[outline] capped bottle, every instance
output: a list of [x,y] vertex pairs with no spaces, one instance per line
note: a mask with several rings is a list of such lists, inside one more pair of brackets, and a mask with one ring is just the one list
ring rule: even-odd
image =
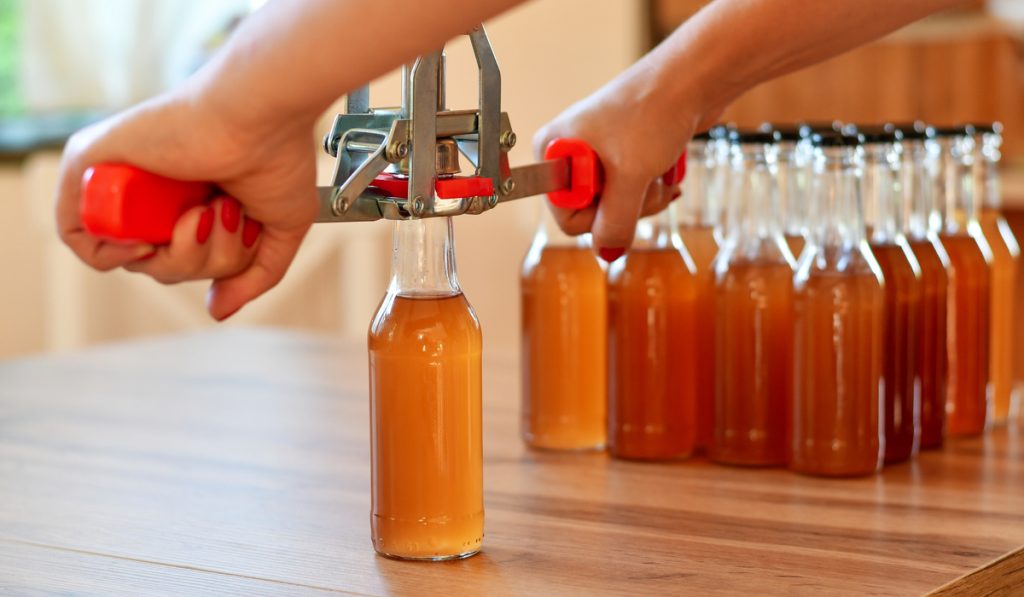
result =
[[549,210],[542,208],[541,222],[522,266],[520,281],[521,295],[522,436],[527,445],[537,448],[559,450],[581,450],[605,448],[607,428],[607,292],[605,271],[592,249],[589,234],[571,238],[558,228]]
[[1011,399],[1014,393],[1014,337],[1018,304],[1017,283],[1020,255],[1020,247],[1001,210],[1002,206],[999,173],[999,162],[1001,158],[1001,123],[972,124],[974,135],[974,188],[979,195],[980,211],[979,222],[982,233],[992,252],[990,291],[990,305],[991,313],[990,356],[991,402],[993,422],[1001,423],[1006,421],[1011,409]]
[[864,175],[865,202],[868,206],[870,235],[869,245],[881,269],[884,280],[885,307],[884,311],[882,357],[882,384],[885,443],[885,460],[887,464],[905,461],[917,453],[920,439],[920,383],[918,355],[921,328],[922,292],[921,268],[903,232],[904,194],[902,171],[903,135],[899,130],[858,126],[858,131],[864,139],[865,166]]
[[728,166],[722,147],[728,148],[727,132],[724,126],[717,126],[708,132],[694,136],[687,148],[686,176],[683,182],[682,198],[674,203],[681,239],[694,262],[697,293],[697,311],[702,315],[696,320],[695,341],[705,349],[697,352],[696,389],[697,449],[707,449],[712,437],[715,384],[714,321],[715,298],[713,262],[718,252],[722,233],[720,213]]
[[638,223],[633,249],[610,265],[608,290],[609,366],[609,418],[608,445],[611,455],[620,458],[644,460],[668,460],[684,458],[692,454],[696,442],[697,356],[702,347],[697,342],[697,280],[694,263],[682,242],[671,209],[645,218]]
[[710,454],[714,461],[731,464],[755,466],[786,465],[788,458],[788,431],[793,373],[793,290],[794,258],[782,234],[778,181],[779,133],[735,131],[732,135],[731,182],[728,206],[730,229],[716,262],[715,361],[716,382],[714,432]]
[[795,367],[791,469],[806,474],[829,476],[868,475],[880,469],[884,452],[884,437],[880,421],[881,399],[880,393],[882,334],[884,303],[883,280],[880,269],[866,242],[860,184],[863,155],[859,137],[835,133],[816,134],[809,242],[799,259],[795,276]]
[[939,147],[934,138],[934,129],[919,122],[887,125],[890,129],[899,131],[903,136],[902,172],[904,205],[904,235],[920,266],[922,297],[919,319],[918,348],[918,376],[920,380],[920,449],[934,449],[942,446],[945,432],[945,413],[947,393],[947,299],[949,280],[947,269],[950,265],[949,257],[938,237],[941,226],[935,180],[938,174]]
[[942,199],[942,228],[939,236],[950,258],[948,324],[949,383],[946,410],[948,436],[980,435],[986,429],[988,418],[988,405],[990,310],[990,291],[992,252],[981,230],[978,219],[979,213],[974,182],[974,138],[971,129],[960,126],[936,129],[940,152],[940,174],[937,178]]
[[467,557],[481,550],[484,523],[482,473],[481,360],[482,338],[479,322],[458,283],[450,218],[428,218],[395,222],[391,282],[369,329],[371,473],[371,521],[373,546],[381,554],[400,559],[443,560]]

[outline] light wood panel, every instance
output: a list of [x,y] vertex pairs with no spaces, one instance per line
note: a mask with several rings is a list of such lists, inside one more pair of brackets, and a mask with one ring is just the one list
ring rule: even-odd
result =
[[866,480],[817,480],[779,471],[716,467],[702,461],[657,465],[613,461],[602,455],[527,452],[518,439],[518,371],[516,361],[485,358],[485,473],[487,532],[483,554],[468,560],[438,565],[401,563],[374,556],[368,537],[368,420],[365,347],[302,334],[236,328],[103,348],[81,353],[0,364],[0,590],[114,593],[183,592],[238,593],[341,591],[359,594],[484,595],[675,594],[922,594],[1024,545],[1024,440],[1017,431],[1001,430],[982,440],[962,441]]

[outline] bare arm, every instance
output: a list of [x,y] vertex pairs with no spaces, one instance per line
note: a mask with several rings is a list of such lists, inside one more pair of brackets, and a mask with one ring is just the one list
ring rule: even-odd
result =
[[711,126],[730,102],[759,83],[832,57],[935,12],[960,4],[965,0],[715,0],[678,28],[668,39],[590,97],[573,106],[538,133],[534,146],[538,152],[555,136],[583,137],[599,152],[606,168],[607,182],[600,206],[578,211],[555,210],[559,222],[569,233],[594,232],[595,245],[613,258],[630,246],[636,221],[641,214],[659,210],[672,199],[672,190],[660,189],[657,175],[671,166],[694,132]]
[[[146,274],[164,283],[201,279],[213,279],[207,307],[213,317],[223,319],[280,282],[316,215],[314,121],[339,96],[430,50],[522,0],[275,0],[246,20],[221,52],[183,85],[75,134],[65,148],[56,207],[58,230],[65,243],[84,261],[100,271],[119,267]],[[78,212],[81,177],[86,168],[99,162],[125,162],[175,179],[212,181],[228,195],[184,214],[177,222],[170,245],[158,247],[110,244],[84,232]]]

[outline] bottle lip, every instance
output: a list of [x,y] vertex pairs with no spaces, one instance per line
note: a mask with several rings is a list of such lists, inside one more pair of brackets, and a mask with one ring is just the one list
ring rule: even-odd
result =
[[976,134],[1002,134],[1004,128],[1002,123],[998,121],[991,122],[977,122],[967,123],[963,126],[973,128]]
[[796,124],[806,131],[804,134],[808,137],[812,137],[814,133],[833,132],[842,132],[844,127],[843,121],[837,120],[830,121],[801,121]]

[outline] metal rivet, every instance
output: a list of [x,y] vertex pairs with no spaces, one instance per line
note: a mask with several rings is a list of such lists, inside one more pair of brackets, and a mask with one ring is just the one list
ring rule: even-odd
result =
[[349,204],[348,198],[344,196],[339,196],[335,198],[333,208],[335,215],[342,215],[348,210]]
[[422,197],[418,196],[419,197],[414,198],[412,208],[413,206],[413,213],[416,215],[422,215],[424,208],[424,201]]
[[487,198],[487,202],[489,206],[493,208],[497,203],[498,199],[496,195],[492,195]]
[[502,188],[504,194],[509,194],[514,190],[515,186],[515,182],[511,177],[503,183]]
[[395,151],[398,158],[403,159],[408,155],[408,143],[402,142],[396,146]]
[[516,145],[517,141],[517,136],[512,130],[508,130],[503,132],[500,138],[500,142],[503,148],[507,149],[511,149]]

